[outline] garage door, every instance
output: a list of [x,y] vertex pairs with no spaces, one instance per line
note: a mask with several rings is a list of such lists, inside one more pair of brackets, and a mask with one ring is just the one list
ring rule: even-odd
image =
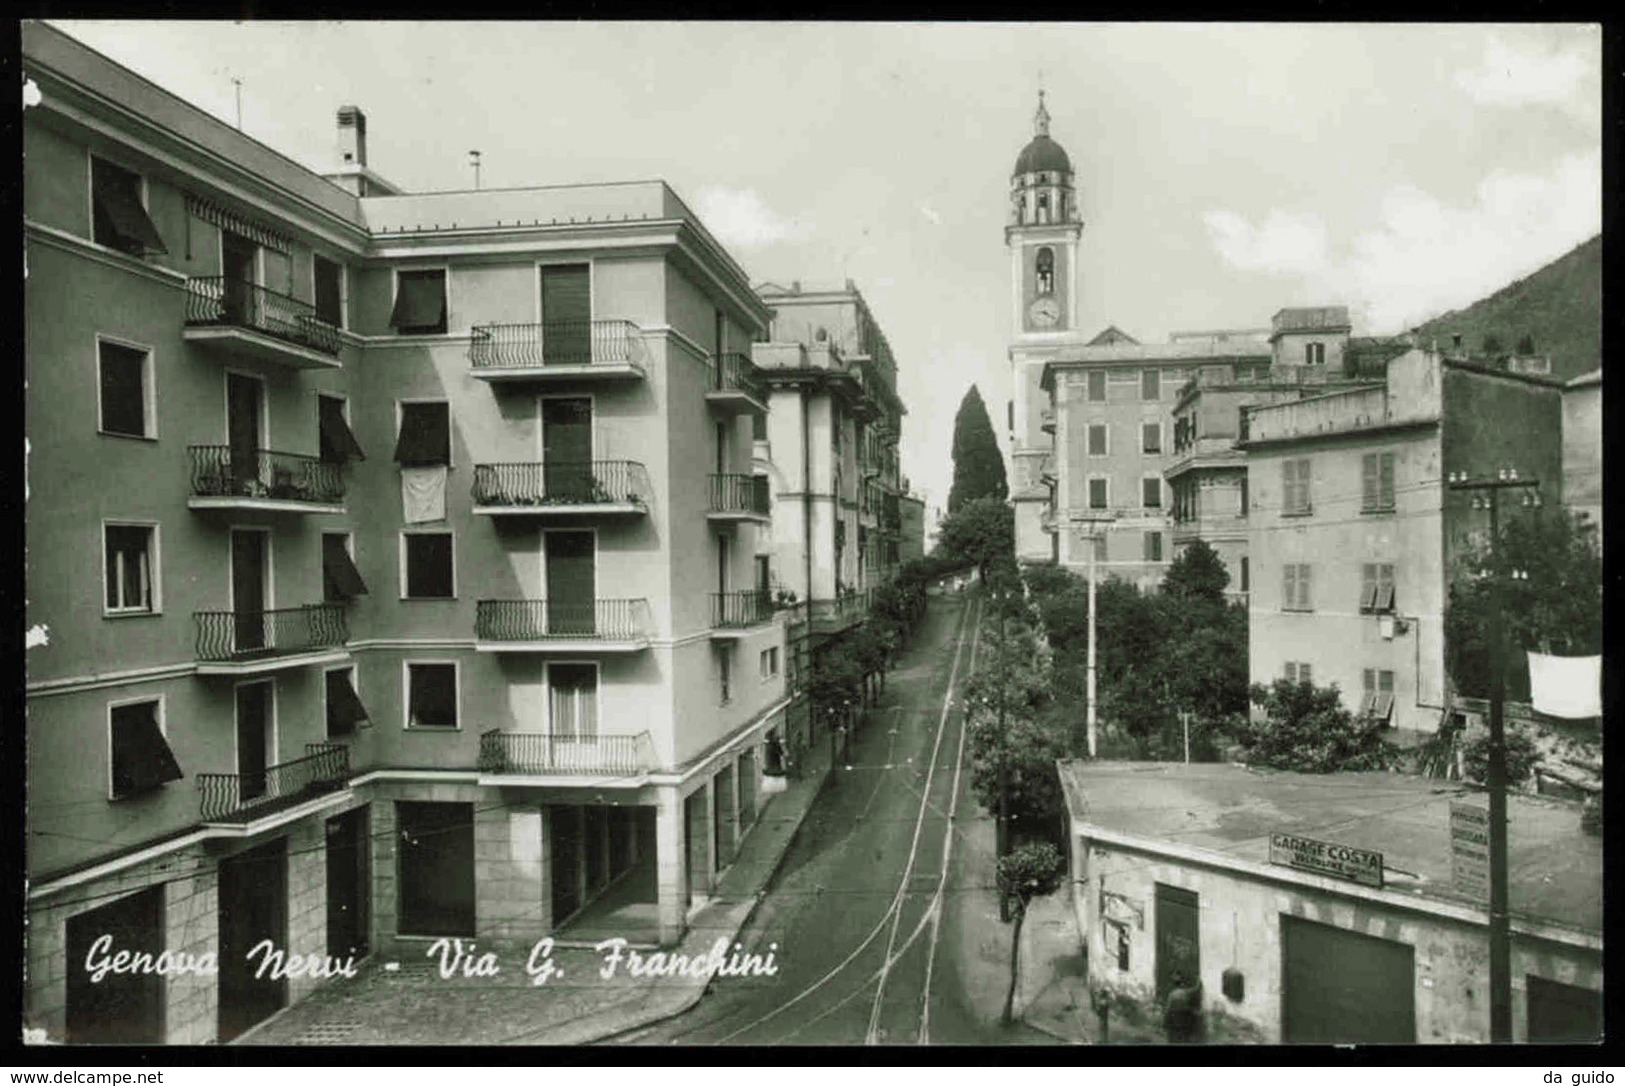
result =
[[157,956],[165,949],[164,890],[157,886],[72,917],[66,923],[67,960],[66,997],[66,1040],[71,1044],[160,1044],[165,1040],[164,978],[155,972],[108,973],[95,981],[85,963],[93,953],[96,962],[111,962],[119,952]]
[[1528,1041],[1532,1043],[1595,1043],[1601,1041],[1603,1020],[1601,992],[1526,975]]
[[1290,916],[1282,915],[1283,976],[1283,1040],[1289,1043],[1415,1043],[1415,1006],[1414,951],[1410,945],[1377,938]]

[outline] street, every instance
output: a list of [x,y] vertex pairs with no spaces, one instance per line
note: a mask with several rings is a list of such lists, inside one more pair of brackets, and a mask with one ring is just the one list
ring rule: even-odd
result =
[[976,665],[981,600],[970,595],[935,597],[912,645],[888,680],[887,690],[854,740],[850,765],[837,767],[739,941],[757,951],[776,943],[779,972],[771,978],[718,978],[700,1004],[681,1016],[621,1039],[627,1043],[782,1044],[1053,1043],[1053,1038],[1024,1027],[1000,1028],[996,1020],[1006,973],[970,972],[960,948],[990,936],[1008,943],[1008,929],[977,930],[994,908],[990,856],[968,849],[968,827],[987,819],[970,796],[959,689]]

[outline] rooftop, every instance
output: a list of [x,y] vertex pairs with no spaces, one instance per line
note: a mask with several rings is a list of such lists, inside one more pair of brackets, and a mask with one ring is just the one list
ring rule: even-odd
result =
[[[1475,904],[1452,889],[1449,803],[1482,795],[1461,783],[1381,772],[1322,774],[1291,773],[1231,764],[1201,764],[1068,761],[1059,765],[1072,819],[1112,831],[1258,863],[1268,863],[1270,834],[1280,832],[1381,852],[1390,877],[1386,891],[1471,906]],[[1602,930],[1602,839],[1581,832],[1577,804],[1517,794],[1509,797],[1510,898],[1513,915],[1593,932]]]
[[1286,308],[1279,310],[1272,319],[1272,338],[1287,332],[1349,330],[1351,326],[1347,306],[1323,306]]

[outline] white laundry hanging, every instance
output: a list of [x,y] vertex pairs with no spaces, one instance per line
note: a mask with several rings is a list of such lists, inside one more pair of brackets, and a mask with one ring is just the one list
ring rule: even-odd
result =
[[1535,710],[1547,715],[1568,719],[1581,719],[1601,716],[1601,656],[1565,657],[1528,652],[1531,699]]
[[448,471],[445,464],[419,467],[401,467],[402,502],[404,523],[411,524],[445,520],[445,499]]

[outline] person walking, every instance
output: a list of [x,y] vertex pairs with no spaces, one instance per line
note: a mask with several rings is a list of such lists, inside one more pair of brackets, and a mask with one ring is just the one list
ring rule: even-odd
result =
[[1199,1037],[1201,984],[1180,970],[1174,974],[1172,986],[1167,997],[1163,1020],[1165,1034],[1169,1043],[1179,1044],[1195,1042]]

